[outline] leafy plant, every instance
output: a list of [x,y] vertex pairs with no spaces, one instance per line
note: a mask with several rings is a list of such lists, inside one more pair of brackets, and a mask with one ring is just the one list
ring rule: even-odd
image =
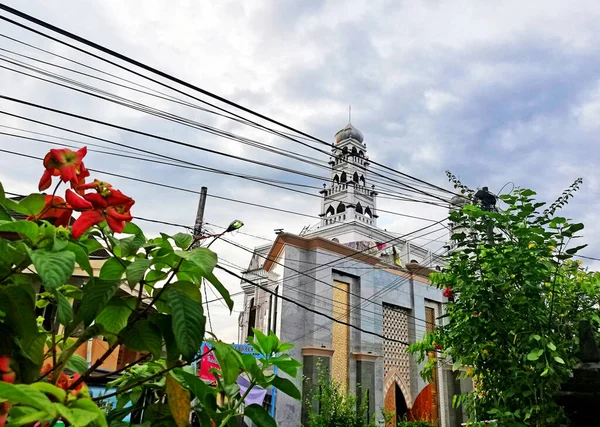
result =
[[371,417],[368,416],[368,396],[365,392],[363,396],[362,403],[358,406],[357,397],[347,393],[341,385],[330,379],[328,370],[319,363],[317,366],[318,380],[318,387],[309,394],[306,401],[309,415],[306,427],[335,427],[339,426],[352,427],[377,427],[375,416]]
[[[554,214],[565,205],[582,182],[578,179],[559,199],[543,211],[544,203],[534,201],[535,192],[527,189],[517,189],[511,194],[500,197],[507,207],[503,210],[488,212],[470,203],[450,215],[456,231],[452,237],[455,249],[448,257],[448,264],[444,271],[431,276],[432,283],[445,291],[448,301],[445,306],[444,325],[409,348],[421,361],[428,359],[421,374],[430,379],[437,362],[435,358],[426,358],[430,352],[439,351],[441,363],[451,363],[461,376],[473,378],[474,389],[472,393],[453,397],[453,405],[465,404],[471,421],[498,420],[499,425],[559,425],[563,420],[563,412],[553,399],[553,394],[570,374],[577,361],[579,320],[590,320],[598,323],[598,304],[600,300],[600,274],[586,271],[572,257],[586,245],[573,245],[584,226]],[[464,194],[473,194],[458,182],[454,183]]]
[[[233,303],[227,290],[213,274],[218,255],[206,248],[193,248],[197,237],[181,233],[148,238],[133,221],[131,210],[135,202],[108,183],[97,180],[86,182],[90,174],[83,162],[86,148],[76,152],[66,149],[50,151],[44,160],[45,170],[39,185],[40,191],[50,188],[55,177],[59,178],[51,194],[32,194],[18,201],[8,198],[0,184],[0,413],[0,427],[8,421],[11,426],[30,425],[37,421],[42,426],[62,421],[73,426],[120,426],[124,417],[133,412],[144,423],[167,426],[186,426],[191,410],[198,412],[203,420],[224,426],[243,414],[263,425],[274,425],[272,418],[254,404],[244,407],[236,382],[240,374],[247,375],[253,386],[274,387],[298,399],[301,395],[290,380],[266,372],[273,366],[295,377],[299,363],[283,353],[292,347],[272,335],[266,336],[257,331],[250,344],[264,357],[258,362],[253,356],[241,355],[232,346],[213,339],[212,349],[220,363],[215,386],[209,386],[190,373],[190,365],[201,357],[197,352],[205,338],[205,319],[200,288],[205,283],[212,285],[231,310]],[[116,387],[117,407],[107,412],[96,404],[108,396],[91,398],[85,382],[95,377],[98,369],[120,345],[139,352],[142,356],[112,374],[121,374],[109,387]],[[74,353],[85,343],[98,337],[108,341],[108,348],[89,368],[86,360]],[[99,272],[91,267],[90,253],[104,250],[108,255]],[[71,279],[77,266],[88,275],[81,285]],[[226,402],[216,404],[219,391],[227,396]],[[61,197],[56,194],[64,183],[70,186]],[[129,294],[119,291],[125,284],[130,288]],[[43,310],[46,316],[38,318],[35,310]],[[76,220],[71,219],[74,212],[80,213]]]

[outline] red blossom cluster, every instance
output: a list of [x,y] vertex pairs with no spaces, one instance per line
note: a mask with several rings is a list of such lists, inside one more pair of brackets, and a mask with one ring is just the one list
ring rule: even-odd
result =
[[453,298],[455,294],[455,293],[451,288],[449,285],[443,292],[443,296],[447,298]]
[[81,212],[80,216],[73,223],[72,232],[73,238],[78,238],[91,227],[106,221],[111,230],[118,233],[122,232],[127,222],[133,219],[129,212],[135,201],[114,188],[110,184],[97,180],[91,183],[85,183],[85,179],[91,175],[82,161],[87,152],[86,146],[75,152],[69,149],[53,149],[44,157],[44,165],[46,169],[39,183],[39,190],[42,191],[50,187],[54,176],[60,176],[60,181],[71,183],[71,189],[67,190],[65,196],[66,200],[60,197],[47,195],[45,207],[38,216],[27,218],[31,220],[43,219],[52,220],[56,226],[68,227],[73,211]]
[[[6,356],[0,356],[0,381],[13,384],[16,379],[16,373],[12,370],[10,365],[11,361],[10,357]],[[0,403],[0,427],[3,427],[6,423],[11,405],[7,402],[2,402],[4,403]]]
[[[80,379],[80,374],[77,373],[71,376],[66,375],[65,373],[61,373],[56,383],[58,387],[64,390],[68,390],[71,385]],[[52,366],[49,364],[45,364],[42,368],[41,375],[45,375],[52,370]],[[77,394],[82,388],[86,386],[85,382],[82,382],[70,391],[74,394]],[[48,376],[48,380],[51,381],[54,379],[51,372]]]

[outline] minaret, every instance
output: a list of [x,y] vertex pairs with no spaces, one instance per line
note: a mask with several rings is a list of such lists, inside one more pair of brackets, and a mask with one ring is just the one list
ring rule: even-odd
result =
[[321,215],[321,227],[356,221],[369,225],[376,226],[376,193],[374,187],[369,185],[366,168],[369,164],[366,147],[362,133],[350,123],[334,135],[335,145],[332,150],[332,156],[329,163],[331,167],[330,176],[330,181],[321,192],[323,196]]

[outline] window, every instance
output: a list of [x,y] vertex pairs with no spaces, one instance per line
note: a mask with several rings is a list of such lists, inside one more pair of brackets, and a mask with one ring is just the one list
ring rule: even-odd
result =
[[353,177],[353,181],[357,183],[359,182],[359,176],[357,172],[354,172]]
[[370,218],[372,218],[372,213],[369,207],[366,207],[364,211],[364,214]]
[[363,209],[360,203],[361,202],[358,202],[355,208],[356,213],[364,214],[363,213]]
[[249,315],[248,325],[247,336],[248,337],[254,336],[253,328],[255,327],[256,311],[256,307],[254,303],[254,298],[251,298],[250,302]]
[[342,172],[340,179],[341,184],[342,183],[345,183],[347,181],[347,177],[346,172]]
[[337,213],[341,213],[346,211],[345,206],[343,202],[340,202],[337,208]]
[[275,335],[277,333],[277,329],[278,309],[278,298],[277,300],[279,286],[278,288],[278,285],[275,289],[274,307],[273,324],[272,330]]
[[333,206],[329,206],[327,210],[326,211],[326,217],[327,217],[331,216],[335,214],[335,210],[334,210]]
[[339,184],[339,178],[337,174],[336,174],[333,179],[333,183],[335,184]]
[[363,175],[361,175],[359,179],[359,183],[364,186],[365,186],[365,179]]

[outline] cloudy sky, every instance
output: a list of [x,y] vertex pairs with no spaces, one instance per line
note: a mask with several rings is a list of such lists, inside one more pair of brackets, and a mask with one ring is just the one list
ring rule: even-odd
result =
[[[596,170],[599,158],[600,98],[598,11],[596,2],[530,1],[303,1],[27,1],[10,0],[5,3],[327,141],[348,122],[348,105],[352,104],[352,123],[363,132],[371,159],[446,188],[444,170],[450,170],[471,187],[487,185],[493,192],[509,191],[513,185],[535,189],[542,200],[552,200],[579,176],[585,182],[565,214],[585,224],[586,255],[600,257],[599,179]],[[236,217],[245,222],[244,232],[271,239],[278,227],[294,233],[315,222],[321,206],[318,199],[231,177],[92,152],[87,154],[88,167],[197,191],[206,185],[212,194],[303,213],[306,217],[210,198],[206,201],[206,222],[225,226]],[[324,175],[324,170],[217,136],[0,68],[0,93],[229,154]],[[16,56],[14,52],[100,76],[98,72],[10,40],[7,36],[194,103],[199,103],[91,57],[1,21],[0,52],[0,66],[24,70],[5,61],[6,57],[15,58],[153,107],[251,139],[327,162],[327,155],[213,115]],[[196,164],[318,187],[322,182],[25,106],[0,99],[0,109]],[[98,174],[136,199],[134,215],[185,225],[193,225],[198,195]],[[0,179],[8,192],[23,193],[35,191],[43,168],[37,161],[0,152]],[[379,208],[439,220],[447,213],[443,208],[381,199]],[[229,341],[237,340],[237,311],[230,318],[219,302],[210,305],[215,333]],[[103,145],[108,144],[0,114],[0,124]],[[41,157],[50,145],[0,135],[0,148]],[[381,213],[380,227],[406,233],[429,223]],[[220,241],[213,246],[222,260],[246,267],[250,253]],[[184,231],[180,228],[139,222],[149,234]],[[238,233],[234,241],[249,248],[267,241]],[[236,280],[221,276],[232,293],[241,290]],[[0,132],[27,134],[2,127]],[[239,297],[233,310],[242,310]]]

